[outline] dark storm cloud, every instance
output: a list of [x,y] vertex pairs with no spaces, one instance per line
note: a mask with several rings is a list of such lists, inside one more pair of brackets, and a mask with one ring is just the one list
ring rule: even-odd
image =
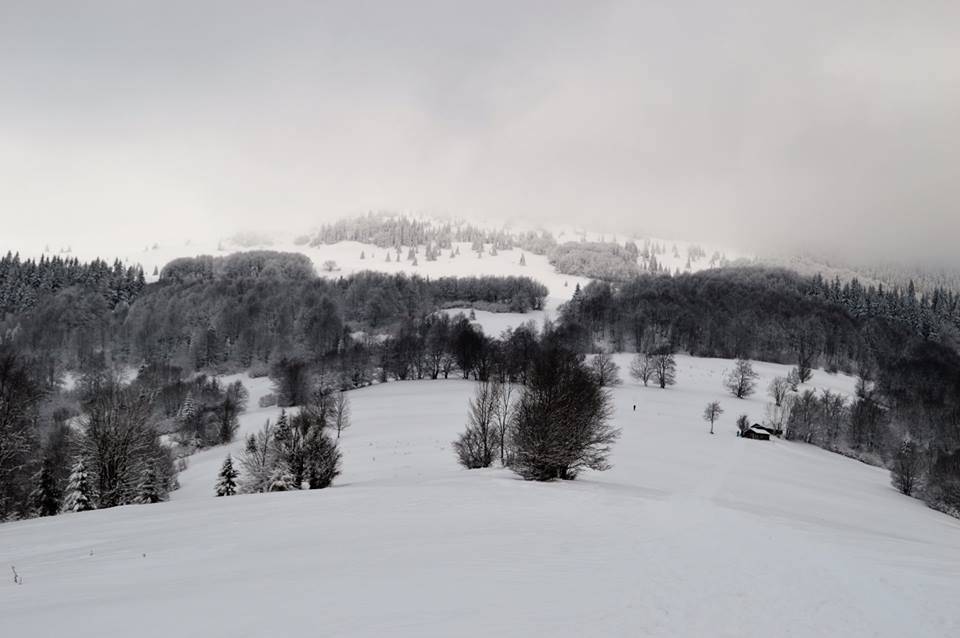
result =
[[308,225],[332,216],[375,208],[444,212],[468,216],[582,222],[617,231],[637,230],[694,239],[711,239],[751,249],[809,248],[874,257],[896,253],[907,258],[952,258],[960,221],[960,6],[955,2],[816,2],[623,2],[170,2],[0,3],[0,209],[7,232],[38,235],[55,226],[79,233],[169,232],[178,222],[208,229],[225,225]]

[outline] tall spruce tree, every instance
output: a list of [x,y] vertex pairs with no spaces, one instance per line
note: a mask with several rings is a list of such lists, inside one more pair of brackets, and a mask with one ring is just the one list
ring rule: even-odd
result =
[[160,502],[163,498],[163,491],[160,484],[155,467],[153,463],[149,463],[143,470],[138,488],[137,502],[145,504]]
[[236,494],[237,487],[236,480],[239,474],[233,465],[231,455],[228,454],[219,472],[216,487],[216,496],[220,497],[225,496],[231,496]]
[[92,482],[82,457],[74,466],[69,477],[66,495],[63,507],[64,511],[78,512],[96,509]]
[[54,469],[49,459],[45,459],[40,469],[34,477],[35,486],[30,496],[33,510],[37,516],[52,516],[59,512],[61,495],[57,483]]

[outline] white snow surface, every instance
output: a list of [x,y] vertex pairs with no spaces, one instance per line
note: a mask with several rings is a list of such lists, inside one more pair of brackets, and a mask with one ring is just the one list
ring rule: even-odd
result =
[[[16,586],[9,577],[0,586],[0,636],[258,637],[263,636],[845,636],[957,636],[960,631],[960,523],[892,490],[887,472],[801,443],[738,439],[734,423],[740,412],[759,422],[766,402],[762,395],[741,401],[722,393],[721,377],[733,362],[679,357],[679,385],[667,390],[640,387],[629,379],[613,393],[616,425],[623,429],[607,473],[587,472],[574,482],[527,483],[503,469],[466,471],[458,467],[449,443],[464,427],[471,381],[399,381],[351,392],[354,425],[342,435],[343,474],[329,490],[213,498],[216,473],[227,452],[242,449],[242,442],[194,455],[171,502],[0,524],[0,562],[15,566],[24,583]],[[270,389],[266,379],[244,379],[251,391],[251,411],[242,418],[242,433],[253,431],[278,410],[256,408],[258,397]],[[817,372],[810,385],[850,393],[854,379]],[[701,417],[706,402],[720,400],[725,412],[713,437]],[[786,367],[758,363],[762,388]],[[625,374],[630,356],[616,355]]]

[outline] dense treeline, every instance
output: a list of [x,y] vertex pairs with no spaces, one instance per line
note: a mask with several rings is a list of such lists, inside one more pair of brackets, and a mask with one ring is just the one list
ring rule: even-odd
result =
[[577,292],[563,310],[562,321],[573,334],[579,329],[580,347],[594,347],[592,342],[607,342],[616,350],[636,350],[644,353],[684,351],[696,356],[733,358],[738,357],[796,364],[800,383],[811,368],[821,366],[830,371],[841,370],[861,376],[861,386],[853,403],[800,391],[787,410],[780,410],[772,420],[786,424],[787,436],[893,466],[905,445],[922,471],[922,496],[935,507],[960,513],[960,355],[953,340],[945,337],[955,329],[956,296],[942,292],[934,299],[903,292],[827,283],[818,277],[805,278],[787,271],[755,268],[732,268],[677,276],[642,276],[617,286],[593,282]]
[[[351,349],[350,334],[390,330],[406,320],[420,319],[444,307],[469,306],[518,311],[541,308],[547,291],[543,285],[524,277],[441,278],[437,280],[367,272],[336,280],[317,278],[308,259],[298,254],[259,251],[220,257],[200,257],[175,260],[165,267],[158,283],[142,287],[140,270],[114,271],[119,279],[87,276],[87,289],[78,285],[37,287],[43,292],[18,305],[11,302],[2,323],[4,340],[30,356],[35,368],[43,370],[46,388],[54,388],[58,371],[69,369],[85,372],[99,370],[109,365],[150,363],[176,366],[185,371],[243,369],[256,364],[265,366],[282,351],[300,350],[316,360],[331,354],[343,354]],[[7,270],[7,289],[16,290],[11,278],[36,272],[35,264],[20,271]],[[77,272],[101,272],[101,262],[77,268]],[[118,298],[115,293],[120,283],[133,281]],[[59,259],[40,263],[60,265]],[[57,280],[51,275],[40,280]]]
[[0,260],[0,315],[20,312],[34,307],[46,297],[74,286],[86,293],[94,293],[110,308],[135,300],[145,286],[144,274],[139,266],[125,267],[118,259],[112,266],[99,259],[88,263],[81,263],[75,258],[66,259],[56,256],[49,258],[43,256],[38,260],[21,260],[19,256],[9,253]]
[[83,264],[76,260],[57,257],[26,260],[10,254],[0,260],[0,343],[15,344],[17,351],[26,355],[46,390],[56,385],[58,370],[65,368],[84,369],[101,364],[104,345],[114,343],[114,328],[125,316],[131,304],[136,302],[145,288],[143,270],[138,266],[125,267],[117,260],[112,267],[100,259]]
[[281,354],[296,351],[315,361],[332,356],[348,356],[358,343],[357,332],[383,331],[414,320],[419,320],[444,307],[479,303],[522,311],[541,308],[547,288],[527,278],[441,278],[436,280],[365,272],[337,280],[276,277],[221,277],[153,287],[132,307],[124,323],[121,345],[135,360],[158,361],[198,370],[210,367],[222,369],[243,369],[256,364],[266,365]]
[[481,245],[489,243],[494,249],[507,250],[517,247],[536,254],[546,254],[557,242],[547,231],[515,233],[502,229],[495,230],[477,227],[470,224],[417,219],[383,213],[371,214],[343,220],[322,226],[315,234],[299,238],[299,243],[315,246],[343,241],[353,241],[373,244],[382,248],[398,248],[404,246],[432,246],[449,250],[455,241]]
[[903,288],[885,288],[881,285],[875,286],[863,286],[856,277],[843,285],[837,277],[830,283],[818,275],[812,278],[812,294],[842,307],[856,319],[878,318],[888,322],[893,322],[915,334],[929,340],[940,342],[956,350],[960,349],[960,293],[944,288],[936,287],[925,293],[919,293],[912,280]]
[[852,317],[841,307],[815,295],[813,282],[786,271],[749,268],[734,268],[674,276],[642,276],[617,286],[600,282],[591,283],[576,293],[563,312],[564,321],[582,326],[591,338],[611,342],[615,351],[634,350],[646,351],[653,345],[667,342],[675,349],[696,356],[733,358],[738,356],[784,363],[795,361],[801,353],[806,357],[817,356],[828,367],[850,371],[863,347],[863,341]]
[[640,274],[640,268],[637,262],[639,250],[634,242],[628,242],[622,246],[616,243],[594,242],[566,242],[552,249],[549,254],[549,262],[561,273],[582,276],[609,281],[622,281],[630,279]]

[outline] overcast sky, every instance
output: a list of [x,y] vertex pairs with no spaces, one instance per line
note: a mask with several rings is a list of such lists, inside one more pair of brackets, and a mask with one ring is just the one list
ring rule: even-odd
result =
[[635,230],[754,249],[767,245],[952,259],[960,232],[960,2],[919,0],[664,2],[601,0],[378,2],[29,1],[0,0],[0,235],[35,239],[50,234],[122,238],[182,236],[185,224],[204,232],[285,225],[300,229],[333,217],[374,209],[438,212],[462,216],[588,223],[600,230]]

